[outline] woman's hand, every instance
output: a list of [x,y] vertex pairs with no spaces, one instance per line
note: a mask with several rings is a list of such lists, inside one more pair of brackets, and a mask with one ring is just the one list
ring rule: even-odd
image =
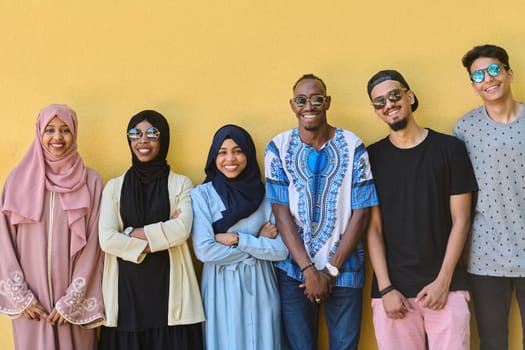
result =
[[171,217],[171,219],[177,219],[180,215],[182,211],[179,207],[173,214]]
[[273,239],[278,236],[278,231],[276,225],[269,223],[271,222],[266,222],[261,228],[259,232],[259,237],[264,237],[268,238]]
[[36,298],[35,298],[31,304],[22,312],[22,315],[32,320],[37,320],[38,322],[41,318],[45,319],[49,317],[45,309],[39,302]]
[[62,326],[66,324],[67,322],[67,320],[58,312],[56,308],[49,314],[49,316],[47,319],[48,322],[52,324],[51,325],[55,326],[56,325]]
[[[131,232],[130,237],[137,238],[143,240],[147,242],[148,240],[143,227],[139,227],[141,228],[136,228]],[[148,254],[146,253],[151,253],[151,250],[148,242],[148,245],[144,248],[143,253]],[[173,215],[177,214],[178,216],[177,212]]]
[[68,322],[56,309],[55,307],[50,314],[48,318],[48,322],[52,325],[54,326],[58,324],[59,326],[64,325]]
[[215,241],[227,246],[234,246],[238,245],[239,241],[239,237],[238,233],[218,233],[216,234],[215,235]]

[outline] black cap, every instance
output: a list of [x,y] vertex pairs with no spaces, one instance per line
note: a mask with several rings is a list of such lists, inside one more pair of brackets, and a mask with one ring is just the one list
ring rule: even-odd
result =
[[[388,80],[392,80],[397,81],[401,84],[408,90],[410,90],[409,85],[400,73],[394,70],[383,70],[378,72],[368,81],[367,88],[368,94],[371,99],[371,92],[374,87],[380,83]],[[412,113],[416,110],[418,106],[418,100],[414,93],[414,102],[411,106]]]

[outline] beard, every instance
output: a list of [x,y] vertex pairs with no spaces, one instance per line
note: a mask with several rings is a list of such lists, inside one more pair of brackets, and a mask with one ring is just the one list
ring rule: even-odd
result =
[[318,131],[320,128],[320,126],[319,125],[316,125],[312,126],[306,126],[303,128],[307,131],[314,132],[314,131]]
[[394,131],[398,131],[403,129],[407,127],[408,122],[407,118],[403,118],[403,119],[397,121],[391,124],[389,124],[389,127]]

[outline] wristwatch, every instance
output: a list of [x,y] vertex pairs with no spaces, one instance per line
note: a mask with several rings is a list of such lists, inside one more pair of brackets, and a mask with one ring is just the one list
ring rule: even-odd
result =
[[127,226],[123,232],[125,235],[129,237],[132,232],[133,232],[134,228],[130,226],[128,228]]
[[339,275],[339,269],[328,262],[327,262],[325,266],[325,267],[330,275],[331,276],[335,278]]

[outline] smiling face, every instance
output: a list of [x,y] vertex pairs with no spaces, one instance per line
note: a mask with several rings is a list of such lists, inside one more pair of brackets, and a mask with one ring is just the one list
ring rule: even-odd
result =
[[217,154],[215,163],[217,170],[221,172],[224,176],[230,179],[233,179],[240,175],[243,172],[247,165],[247,158],[245,154],[239,145],[232,139],[229,138],[224,140]]
[[[381,109],[375,109],[376,115],[382,120],[389,125],[392,130],[395,131],[403,129],[407,126],[408,122],[412,115],[411,105],[413,104],[415,100],[412,92],[405,89],[398,81],[391,80],[387,80],[380,83],[373,88],[370,95],[371,99],[373,100],[379,97],[385,97],[386,105]],[[392,102],[387,97],[391,91],[397,89],[401,89],[401,97],[399,101]]]
[[[296,115],[299,121],[299,128],[309,131],[317,131],[322,127],[327,125],[327,119],[326,112],[330,106],[330,96],[327,96],[323,104],[319,106],[312,106],[311,100],[307,100],[306,104],[302,107],[298,107],[291,98],[290,104],[293,111]],[[294,91],[294,97],[303,96],[309,99],[313,96],[318,95],[326,96],[326,91],[320,81],[316,79],[304,79],[297,84]]]
[[66,154],[73,144],[74,138],[69,126],[56,116],[46,125],[42,137],[42,143],[45,149],[54,156],[60,158]]
[[[145,133],[147,129],[152,127],[152,124],[148,120],[144,120],[135,125],[135,128],[142,130],[142,136],[139,140],[131,141],[130,145],[133,152],[139,161],[145,163],[153,161],[158,155],[160,151],[160,137],[158,140],[154,141],[149,140],[146,136]],[[162,135],[159,136],[162,137]]]
[[[513,70],[508,70],[502,66],[501,69],[500,74],[495,77],[490,76],[485,70],[484,73],[484,79],[481,83],[472,82],[472,86],[475,93],[479,95],[485,102],[492,102],[505,99],[511,95],[511,84],[513,77]],[[502,64],[497,58],[487,57],[480,57],[473,62],[470,68],[470,73],[471,73],[477,70],[484,70],[491,64],[495,63]]]

